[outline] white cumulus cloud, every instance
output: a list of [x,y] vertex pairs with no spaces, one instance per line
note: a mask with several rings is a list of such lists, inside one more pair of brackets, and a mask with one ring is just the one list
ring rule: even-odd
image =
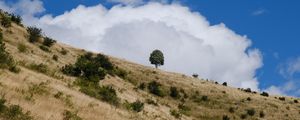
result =
[[46,34],[62,42],[67,43],[82,48],[94,51],[99,51],[114,56],[119,57],[145,65],[150,65],[148,58],[152,50],[157,49],[162,50],[165,56],[165,64],[161,69],[189,74],[198,73],[201,77],[215,80],[221,82],[228,82],[229,85],[236,87],[251,88],[258,91],[258,82],[255,71],[262,66],[262,57],[258,49],[251,49],[251,40],[244,36],[237,34],[232,30],[228,28],[222,23],[216,25],[212,25],[200,13],[190,11],[188,7],[183,6],[179,4],[165,4],[150,2],[137,7],[116,5],[109,10],[100,4],[95,6],[88,7],[81,5],[71,11],[67,11],[63,14],[57,16],[45,15],[39,18],[33,17],[29,19],[24,19],[27,25],[35,25],[42,28]]

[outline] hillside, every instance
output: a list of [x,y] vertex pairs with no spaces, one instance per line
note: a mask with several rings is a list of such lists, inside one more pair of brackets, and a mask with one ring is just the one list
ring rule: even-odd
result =
[[[14,62],[13,67],[0,67],[0,120],[13,119],[56,120],[124,120],[128,119],[143,120],[171,120],[175,119],[190,120],[235,120],[243,119],[250,120],[255,119],[278,120],[299,120],[300,116],[300,106],[299,99],[290,97],[270,96],[265,96],[250,90],[239,89],[216,83],[213,81],[196,78],[181,74],[164,71],[130,62],[110,56],[107,57],[113,66],[112,70],[105,69],[107,72],[102,79],[100,74],[99,82],[91,82],[83,78],[75,75],[68,75],[62,72],[62,68],[66,65],[77,63],[79,57],[88,53],[87,51],[69,46],[62,43],[54,43],[53,46],[48,47],[42,44],[46,37],[39,36],[37,41],[29,43],[30,35],[24,26],[15,22],[11,22],[11,26],[6,26],[3,22],[7,16],[1,12],[1,24],[0,29],[7,52],[12,56]],[[94,57],[99,53],[92,53]]]

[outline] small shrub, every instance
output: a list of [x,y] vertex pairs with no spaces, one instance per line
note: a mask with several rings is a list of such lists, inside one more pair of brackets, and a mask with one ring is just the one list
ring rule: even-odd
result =
[[146,99],[146,103],[149,104],[156,106],[158,106],[158,105],[154,100],[150,99]]
[[294,103],[299,103],[298,100],[297,101],[295,98]]
[[160,97],[164,97],[165,95],[165,94],[162,89],[161,86],[163,86],[159,83],[155,81],[151,81],[153,82],[148,83],[148,88],[149,92]]
[[14,59],[13,61],[13,57],[6,51],[5,43],[3,41],[3,36],[1,32],[0,33],[0,68],[6,69],[9,68],[14,67],[16,65]]
[[40,28],[34,27],[29,27],[28,26],[27,31],[29,34],[29,42],[33,43],[37,42],[42,35],[40,34],[42,34],[42,30]]
[[230,107],[229,110],[230,113],[234,113],[235,111],[234,107]]
[[101,97],[101,100],[105,101],[113,105],[118,105],[119,103],[119,97],[118,99],[117,94],[115,90],[116,89],[114,89],[110,86],[102,86],[101,88],[100,86],[99,93]]
[[170,114],[176,118],[180,118],[181,116],[180,112],[179,112],[175,110],[170,110]]
[[22,70],[20,68],[15,65],[11,65],[9,68],[9,71],[16,73],[18,73]]
[[47,46],[41,45],[40,44],[39,48],[44,51],[47,52],[51,52],[49,48]]
[[22,25],[22,22],[21,24],[22,20],[21,16],[13,14],[11,14],[11,21],[14,22],[19,25]]
[[178,99],[182,96],[180,96],[179,92],[176,87],[170,87],[170,96],[175,99]]
[[226,86],[227,86],[227,82],[225,82],[221,85]]
[[178,107],[180,113],[187,115],[189,115],[189,111],[191,111],[191,108],[183,104],[179,104]]
[[54,45],[55,42],[56,44],[56,40],[51,39],[53,38],[45,37],[43,43],[44,46],[51,47],[53,45]]
[[243,91],[247,92],[251,93],[251,88],[248,88]]
[[58,92],[53,96],[58,99],[62,97],[60,96],[63,96],[63,93],[60,91]]
[[199,75],[194,73],[192,76],[195,78],[198,78]]
[[223,115],[223,120],[230,120],[230,117],[226,116],[228,115]]
[[60,52],[62,55],[66,55],[68,52],[66,49],[62,48]]
[[76,114],[78,113],[74,113],[68,110],[65,110],[63,114],[63,120],[82,120],[82,118],[81,118]]
[[251,98],[249,97],[248,96],[246,100],[248,101],[251,101]]
[[42,63],[38,64],[31,64],[29,67],[29,68],[38,72],[46,74],[48,71],[48,66]]
[[144,90],[146,88],[146,84],[144,82],[140,84],[138,88],[142,90]]
[[58,56],[57,55],[53,55],[52,58],[53,60],[58,61]]
[[17,47],[19,51],[19,52],[23,53],[27,52],[27,46],[21,43],[19,43]]
[[247,118],[247,114],[241,114],[240,118],[242,119],[246,119]]
[[260,111],[259,116],[260,118],[264,118],[265,117],[265,113],[262,111]]
[[267,97],[270,95],[266,92],[262,92],[261,95]]
[[246,110],[248,115],[253,116],[255,115],[255,110],[253,109],[248,109]]
[[0,115],[6,108],[5,104],[6,100],[2,98],[0,98]]
[[130,104],[131,107],[133,111],[139,112],[143,110],[144,106],[144,103],[138,100],[137,101]]
[[279,100],[284,101],[285,101],[285,97],[279,97]]

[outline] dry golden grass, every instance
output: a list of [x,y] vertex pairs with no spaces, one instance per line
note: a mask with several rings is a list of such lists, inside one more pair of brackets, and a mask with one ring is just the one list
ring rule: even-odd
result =
[[[247,93],[233,88],[215,84],[211,81],[197,79],[181,74],[168,72],[137,64],[121,59],[110,57],[110,60],[117,66],[127,71],[128,75],[126,80],[108,75],[104,80],[100,81],[100,85],[112,85],[117,91],[118,97],[123,101],[133,102],[137,100],[140,100],[146,103],[146,99],[151,99],[157,102],[158,106],[146,104],[143,111],[138,113],[129,111],[122,107],[117,108],[99,100],[90,97],[80,92],[77,86],[71,85],[76,78],[67,76],[62,74],[59,69],[66,64],[74,63],[77,57],[86,52],[61,43],[56,44],[50,48],[51,52],[45,52],[40,49],[38,43],[33,44],[28,42],[26,29],[13,23],[11,28],[6,28],[0,27],[5,39],[7,50],[14,58],[18,62],[21,72],[17,74],[9,72],[8,70],[0,70],[0,95],[4,95],[9,104],[15,104],[20,105],[25,111],[30,111],[32,116],[38,120],[59,120],[63,118],[64,110],[77,111],[79,116],[85,120],[119,120],[134,119],[138,120],[145,119],[153,120],[159,119],[166,120],[177,119],[170,114],[171,109],[178,110],[178,105],[183,104],[189,107],[191,111],[186,111],[181,118],[187,120],[221,120],[224,114],[233,119],[239,120],[241,115],[246,113],[246,109],[254,109],[256,113],[252,117],[248,115],[246,119],[287,120],[299,120],[300,116],[300,104],[292,103],[295,98],[287,97],[284,102],[274,98],[276,96],[264,97],[258,94]],[[140,83],[148,83],[154,80],[159,81],[167,91],[171,85],[184,90],[188,97],[183,103],[181,100],[175,100],[167,95],[166,97],[158,97],[151,94],[145,90],[136,89]],[[48,73],[40,73],[30,69],[30,64],[40,64],[40,62],[48,66]],[[37,86],[41,83],[47,83],[41,89],[42,92],[38,92],[30,95],[29,87],[35,84]],[[196,90],[200,96],[208,96],[208,101],[194,102],[192,96],[196,94]],[[19,52],[18,47],[20,43],[24,44],[27,48],[27,52]],[[58,99],[53,96],[59,92],[62,92],[62,96]],[[263,111],[265,115],[263,119],[259,117],[259,111]],[[53,54],[58,56],[58,62],[52,59]],[[69,52],[65,55],[61,54],[62,48]],[[235,108],[233,113],[228,112],[230,107]],[[251,101],[245,100],[250,97]]]

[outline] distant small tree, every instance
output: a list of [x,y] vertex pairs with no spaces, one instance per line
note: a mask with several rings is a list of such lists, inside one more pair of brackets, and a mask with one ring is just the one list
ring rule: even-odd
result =
[[159,50],[158,51],[157,49],[153,51],[150,55],[149,62],[150,60],[151,64],[154,64],[156,68],[159,66],[164,65],[164,57],[163,53]]

